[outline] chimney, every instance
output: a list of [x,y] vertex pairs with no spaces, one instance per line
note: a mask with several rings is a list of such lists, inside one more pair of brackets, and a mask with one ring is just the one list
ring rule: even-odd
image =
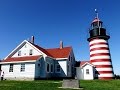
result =
[[31,36],[31,43],[35,44],[34,43],[34,36]]
[[60,49],[64,48],[63,47],[63,41],[60,41]]

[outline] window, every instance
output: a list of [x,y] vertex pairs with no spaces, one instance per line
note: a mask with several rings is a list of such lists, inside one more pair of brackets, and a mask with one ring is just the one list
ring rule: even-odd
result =
[[93,27],[98,28],[98,23],[93,23]]
[[13,64],[10,64],[9,71],[9,72],[13,72]]
[[21,64],[21,68],[20,71],[23,72],[25,71],[25,64]]
[[47,72],[49,72],[49,64],[47,62]]
[[60,72],[60,65],[58,63],[56,66],[56,72]]
[[70,55],[69,57],[69,62],[70,60]]
[[72,62],[72,58],[71,56],[71,60]]
[[89,69],[86,69],[86,74],[89,74]]
[[53,72],[53,64],[51,64],[51,72]]
[[21,51],[18,51],[18,56],[21,56]]
[[38,64],[38,68],[39,67],[42,65]]
[[33,51],[34,50],[30,49],[29,55],[33,55]]

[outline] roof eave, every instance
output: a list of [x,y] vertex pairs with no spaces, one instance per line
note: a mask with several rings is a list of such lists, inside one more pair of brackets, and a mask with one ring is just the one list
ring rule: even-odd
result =
[[25,61],[16,61],[4,62],[0,62],[0,64],[6,64],[17,63],[21,63],[32,62],[36,62],[36,60],[27,60]]
[[94,65],[87,62],[85,63],[81,66],[79,67],[83,68],[86,64],[88,64],[93,67],[96,67]]

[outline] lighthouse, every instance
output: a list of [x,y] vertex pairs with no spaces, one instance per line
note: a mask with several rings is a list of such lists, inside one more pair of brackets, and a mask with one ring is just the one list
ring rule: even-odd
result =
[[114,77],[113,68],[112,64],[110,51],[108,41],[110,38],[110,37],[107,33],[106,29],[103,26],[103,22],[99,19],[97,10],[96,12],[96,16],[94,20],[92,21],[91,26],[89,32],[89,38],[87,40],[89,41],[90,51],[90,61],[95,67],[95,78],[106,80],[113,79]]

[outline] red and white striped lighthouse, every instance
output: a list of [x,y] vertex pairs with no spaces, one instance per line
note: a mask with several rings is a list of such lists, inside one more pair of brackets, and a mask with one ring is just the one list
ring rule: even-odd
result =
[[97,68],[94,69],[96,69],[95,73],[95,77],[99,79],[113,79],[114,76],[113,71],[112,63],[110,53],[108,42],[108,40],[110,37],[110,36],[106,34],[106,30],[103,26],[102,24],[104,23],[98,18],[98,13],[96,12],[97,13],[97,17],[95,18],[91,24],[91,28],[89,32],[90,36],[88,39],[90,47],[90,60],[92,64]]

